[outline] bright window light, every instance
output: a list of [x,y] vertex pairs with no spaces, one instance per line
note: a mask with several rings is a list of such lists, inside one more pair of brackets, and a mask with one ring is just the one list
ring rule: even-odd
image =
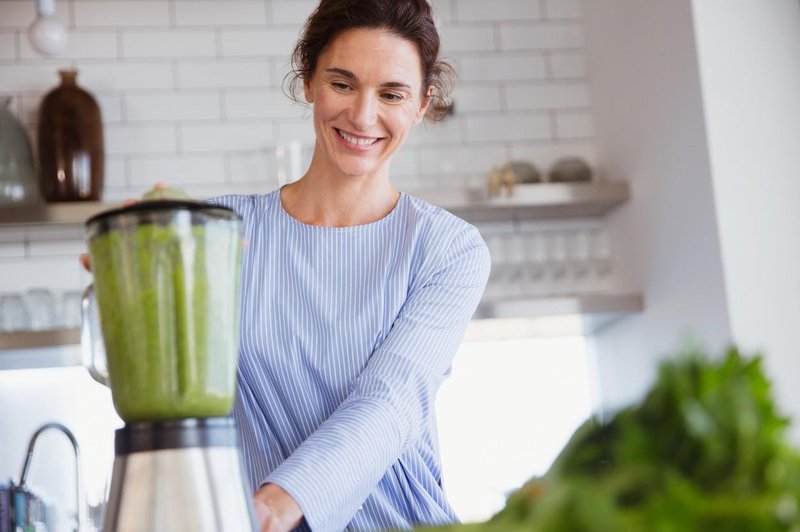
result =
[[590,416],[593,408],[594,377],[583,337],[558,337],[463,343],[454,361],[452,376],[442,385],[437,402],[437,411],[445,488],[451,503],[463,522],[485,521],[504,506],[507,495],[532,476],[544,474],[577,427]]

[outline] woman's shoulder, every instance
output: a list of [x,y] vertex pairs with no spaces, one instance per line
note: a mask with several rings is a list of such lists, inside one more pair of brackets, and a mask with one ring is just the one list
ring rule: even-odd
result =
[[478,229],[472,224],[442,208],[419,198],[408,195],[406,224],[415,233],[416,249],[428,258],[425,262],[439,266],[463,260],[470,260],[489,263],[489,252],[484,240]]
[[470,223],[446,210],[417,197],[406,194],[408,201],[407,218],[420,232],[438,234],[448,234],[451,240],[459,237],[476,238],[482,242],[478,229]]
[[484,284],[490,268],[491,260],[487,246],[479,231],[475,226],[444,209],[419,198],[408,196],[406,225],[414,228],[416,244],[414,248],[420,259],[414,261],[422,275],[420,279],[429,279],[446,271],[452,279],[458,279],[462,283],[466,279],[478,285]]
[[252,217],[253,213],[260,212],[264,212],[275,200],[278,194],[277,190],[264,194],[251,194],[247,195],[241,194],[231,194],[214,197],[207,200],[207,204],[229,208],[246,220]]

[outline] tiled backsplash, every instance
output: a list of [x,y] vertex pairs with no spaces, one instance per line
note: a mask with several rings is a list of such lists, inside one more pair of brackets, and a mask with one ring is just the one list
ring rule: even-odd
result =
[[[299,141],[302,160],[308,160],[314,136],[307,109],[291,102],[281,91],[289,55],[302,23],[317,3],[313,0],[56,0],[56,15],[69,29],[69,47],[58,59],[42,58],[31,48],[25,31],[36,13],[34,0],[0,0],[0,95],[13,95],[13,110],[32,134],[35,130],[38,106],[44,93],[58,83],[57,69],[73,66],[79,69],[78,82],[97,97],[103,113],[107,156],[105,199],[114,200],[137,196],[157,180],[185,188],[197,198],[230,192],[263,192],[278,186],[278,174],[291,168],[276,154]],[[443,55],[453,61],[461,78],[455,96],[456,113],[439,124],[419,126],[393,164],[392,177],[398,188],[483,183],[491,169],[515,158],[532,162],[545,173],[556,158],[576,154],[596,164],[585,56],[581,0],[433,0],[443,38]],[[0,292],[40,283],[67,289],[86,282],[74,255],[82,248],[80,236],[72,228],[53,230],[43,238],[38,229],[0,229]]]

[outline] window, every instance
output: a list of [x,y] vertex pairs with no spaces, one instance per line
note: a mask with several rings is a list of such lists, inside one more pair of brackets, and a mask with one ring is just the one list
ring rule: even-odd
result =
[[463,522],[485,521],[504,506],[506,496],[532,476],[544,474],[575,430],[592,413],[594,392],[594,375],[583,336],[464,342],[456,356],[451,377],[442,385],[437,402],[437,411],[445,488],[451,503]]

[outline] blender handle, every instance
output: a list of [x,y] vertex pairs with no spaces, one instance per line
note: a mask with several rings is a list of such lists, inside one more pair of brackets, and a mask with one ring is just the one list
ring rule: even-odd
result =
[[96,381],[106,386],[110,386],[106,354],[97,305],[94,285],[90,284],[84,291],[81,302],[81,344],[82,364]]

